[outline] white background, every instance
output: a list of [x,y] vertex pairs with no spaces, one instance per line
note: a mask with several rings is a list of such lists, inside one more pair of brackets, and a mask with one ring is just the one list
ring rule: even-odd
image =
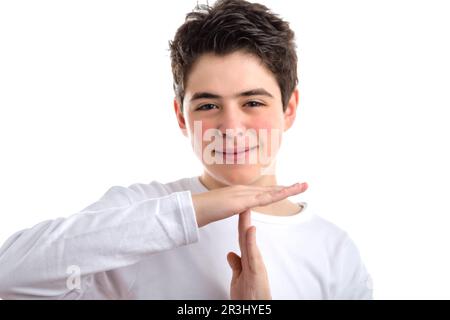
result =
[[[428,0],[414,1],[387,0],[379,1],[344,0],[336,1],[262,1],[290,22],[298,41],[300,105],[296,125],[286,134],[278,162],[279,182],[285,184],[306,180],[311,188],[299,198],[309,203],[311,209],[347,231],[357,244],[374,281],[375,299],[450,299],[449,167],[450,49],[450,12],[447,1]],[[0,1],[0,244],[17,230],[30,227],[43,220],[76,213],[99,198],[110,186],[157,180],[165,182],[201,173],[201,165],[194,156],[187,140],[178,130],[172,106],[173,99],[168,42],[197,1]]]

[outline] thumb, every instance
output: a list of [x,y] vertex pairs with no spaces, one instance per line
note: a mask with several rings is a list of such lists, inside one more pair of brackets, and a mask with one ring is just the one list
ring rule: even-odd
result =
[[227,256],[227,260],[231,269],[232,269],[233,273],[233,279],[239,276],[242,270],[241,258],[236,254],[233,252],[229,252]]

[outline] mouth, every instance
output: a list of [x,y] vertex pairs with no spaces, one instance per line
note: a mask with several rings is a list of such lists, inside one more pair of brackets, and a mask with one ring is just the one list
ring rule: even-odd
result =
[[214,152],[225,155],[225,156],[229,155],[230,156],[242,154],[248,152],[257,148],[259,146],[255,146],[253,147],[249,147],[245,149],[239,150],[233,150],[235,149],[227,150],[214,150]]

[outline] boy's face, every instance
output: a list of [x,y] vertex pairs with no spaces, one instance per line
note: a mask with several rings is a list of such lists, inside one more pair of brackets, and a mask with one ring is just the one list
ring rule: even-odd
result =
[[293,123],[298,102],[298,90],[294,91],[285,112],[283,112],[280,89],[274,76],[260,61],[257,57],[240,51],[223,56],[205,54],[199,57],[189,73],[185,87],[185,94],[182,113],[178,100],[173,101],[179,125],[183,133],[190,138],[194,151],[203,163],[206,173],[217,181],[226,185],[245,184],[252,184],[265,175],[274,175],[274,165],[283,132],[289,128]]

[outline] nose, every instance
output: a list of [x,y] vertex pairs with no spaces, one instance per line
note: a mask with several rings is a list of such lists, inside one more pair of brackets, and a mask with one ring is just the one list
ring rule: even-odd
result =
[[246,127],[244,123],[245,119],[243,112],[236,106],[227,106],[223,109],[219,123],[218,128],[221,133],[223,138],[225,139],[234,141],[237,138],[243,137],[245,135]]

